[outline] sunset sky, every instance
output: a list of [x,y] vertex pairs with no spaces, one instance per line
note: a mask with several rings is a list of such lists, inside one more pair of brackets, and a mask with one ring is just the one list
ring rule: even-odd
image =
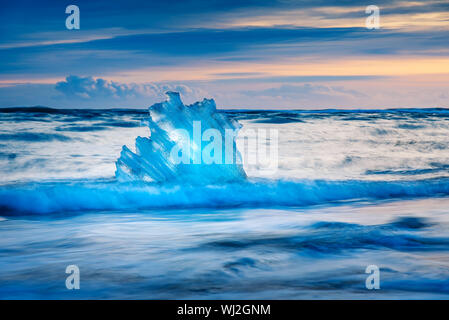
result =
[[[0,12],[0,107],[45,105],[51,107],[79,108],[146,107],[162,99],[166,90],[179,91],[186,102],[190,103],[205,97],[215,99],[219,108],[278,109],[321,109],[325,108],[362,109],[441,107],[449,108],[449,1],[408,1],[284,0],[278,1],[250,0],[104,1],[17,1],[2,2]],[[80,30],[67,30],[65,9],[71,3],[80,8]],[[380,9],[380,29],[367,30],[365,7],[376,4]]]

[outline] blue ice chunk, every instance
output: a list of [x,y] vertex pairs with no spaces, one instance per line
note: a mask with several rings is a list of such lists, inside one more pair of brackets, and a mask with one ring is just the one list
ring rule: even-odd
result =
[[235,139],[241,126],[238,122],[230,118],[225,114],[217,112],[214,100],[208,99],[185,106],[181,100],[179,93],[175,92],[166,92],[168,99],[164,102],[155,104],[149,108],[149,116],[148,124],[150,131],[150,137],[136,137],[136,153],[132,152],[128,147],[124,146],[116,163],[116,178],[123,182],[136,181],[159,182],[171,182],[197,184],[212,184],[246,180],[246,174],[243,168],[240,154],[236,146]]

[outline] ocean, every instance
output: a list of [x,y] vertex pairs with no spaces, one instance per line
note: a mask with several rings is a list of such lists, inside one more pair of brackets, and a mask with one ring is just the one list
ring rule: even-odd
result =
[[[134,153],[136,137],[149,137],[148,110],[119,109],[94,110],[34,108],[0,108],[0,299],[375,299],[449,299],[449,109],[344,110],[300,111],[219,110],[219,114],[238,122],[245,129],[278,131],[277,168],[267,173],[256,166],[245,166],[246,177],[238,181],[192,182],[202,172],[179,177],[174,181],[120,181],[116,165],[125,144]],[[76,265],[80,272],[80,290],[68,290],[66,286],[66,267]],[[367,289],[367,267],[375,265],[379,270],[379,289]]]

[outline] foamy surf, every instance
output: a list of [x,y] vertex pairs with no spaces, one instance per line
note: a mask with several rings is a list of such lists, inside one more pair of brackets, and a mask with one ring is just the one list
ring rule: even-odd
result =
[[163,184],[147,183],[87,182],[67,183],[63,182],[0,186],[0,207],[4,215],[17,215],[82,212],[87,211],[129,210],[134,211],[143,210],[212,208],[210,209],[239,207],[249,208],[297,207],[315,205],[322,205],[351,200],[372,200],[401,199],[445,196],[449,195],[449,179],[435,179],[416,181],[329,181],[321,180],[285,181],[281,180],[275,181],[259,179],[242,182],[199,186],[195,184]]

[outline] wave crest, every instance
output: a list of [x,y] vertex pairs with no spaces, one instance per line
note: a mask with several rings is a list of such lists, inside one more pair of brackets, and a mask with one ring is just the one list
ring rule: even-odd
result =
[[433,179],[429,180],[387,182],[371,181],[326,181],[322,180],[312,181],[307,180],[297,181],[276,181],[264,180],[203,186],[167,184],[124,183],[110,182],[48,183],[8,186],[0,187],[0,210],[4,216],[13,215],[43,214],[88,211],[125,210],[144,210],[178,208],[284,207],[307,206],[348,200],[371,199],[375,200],[384,199],[445,196],[449,196],[449,179]]

